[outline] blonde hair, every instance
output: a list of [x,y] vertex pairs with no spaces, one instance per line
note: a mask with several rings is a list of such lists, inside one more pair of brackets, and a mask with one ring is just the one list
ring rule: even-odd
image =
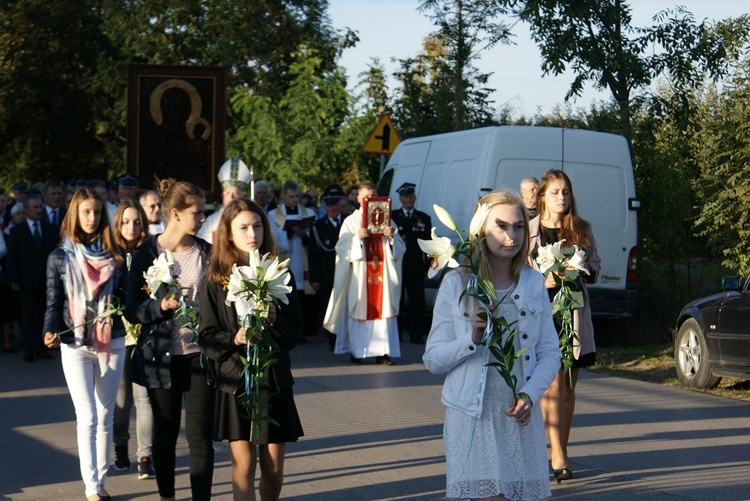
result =
[[79,205],[83,202],[89,200],[96,200],[100,205],[101,214],[99,224],[95,231],[95,236],[101,237],[102,248],[107,252],[115,259],[118,269],[124,262],[123,258],[117,250],[110,230],[109,219],[104,202],[97,192],[87,187],[80,187],[74,194],[71,200],[69,208],[62,222],[60,232],[62,238],[69,237],[72,242],[77,243],[82,243],[85,239],[85,234],[79,223]]
[[[482,204],[489,204],[490,208],[499,205],[508,205],[515,208],[518,208],[523,215],[524,225],[524,238],[520,249],[511,261],[511,273],[515,281],[519,280],[521,270],[527,263],[529,248],[529,219],[527,210],[519,193],[513,190],[505,188],[501,188],[483,196],[479,201],[475,209],[475,213]],[[481,239],[481,243],[475,248],[475,252],[471,259],[479,259],[479,272],[481,276],[492,278],[492,271],[487,257],[488,251],[484,238],[485,234],[486,220],[482,222],[478,236],[472,238],[472,240]]]

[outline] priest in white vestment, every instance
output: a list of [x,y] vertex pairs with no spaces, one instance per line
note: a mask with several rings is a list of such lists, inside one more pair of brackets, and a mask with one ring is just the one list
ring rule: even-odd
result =
[[250,171],[244,162],[238,158],[234,157],[227,160],[220,169],[217,176],[222,186],[222,203],[206,220],[196,235],[211,244],[213,244],[214,235],[218,227],[225,207],[233,200],[243,197],[251,180],[251,175]]
[[366,183],[359,186],[358,201],[361,206],[344,220],[336,247],[336,262],[333,292],[330,299],[324,320],[324,328],[336,335],[335,354],[351,353],[352,362],[361,362],[361,358],[376,357],[377,363],[391,365],[390,357],[400,357],[399,335],[397,322],[401,291],[401,261],[405,248],[402,238],[394,238],[398,229],[391,223],[382,236],[370,236],[363,224],[362,206],[365,199],[376,194],[373,184]]

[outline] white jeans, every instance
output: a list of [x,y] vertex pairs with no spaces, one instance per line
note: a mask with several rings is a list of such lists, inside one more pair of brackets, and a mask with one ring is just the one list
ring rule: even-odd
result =
[[97,494],[105,482],[109,466],[115,401],[122,373],[125,356],[125,338],[116,338],[110,344],[111,350],[108,362],[94,350],[84,346],[77,347],[61,344],[61,357],[63,370],[76,414],[77,439],[81,473],[85,488],[86,497]]

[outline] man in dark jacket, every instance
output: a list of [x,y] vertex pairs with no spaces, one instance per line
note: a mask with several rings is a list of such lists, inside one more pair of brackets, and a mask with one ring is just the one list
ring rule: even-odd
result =
[[31,362],[38,358],[52,358],[43,344],[43,325],[46,306],[46,268],[48,255],[58,244],[58,232],[51,224],[42,220],[43,206],[41,196],[37,194],[28,194],[23,201],[27,220],[11,229],[8,240],[8,276],[12,289],[18,293],[21,306],[21,331],[25,355],[24,360]]
[[402,304],[399,317],[404,313],[403,301],[408,300],[409,334],[409,341],[414,344],[423,344],[426,333],[426,310],[424,294],[424,281],[428,263],[425,255],[418,245],[417,239],[431,239],[431,219],[429,215],[414,208],[416,200],[415,183],[403,183],[397,190],[402,207],[392,212],[392,219],[398,228],[398,233],[405,243],[406,249],[403,259],[402,270],[402,293],[401,298]]
[[[310,282],[311,286],[316,292],[318,318],[316,326],[322,329],[322,323],[332,290],[334,281],[336,252],[335,247],[338,239],[342,221],[340,214],[340,203],[344,196],[343,189],[337,185],[330,185],[323,191],[322,204],[326,215],[316,220],[311,229],[311,237],[308,244],[308,257]],[[335,344],[335,337],[332,333],[328,333],[330,350],[333,351]]]

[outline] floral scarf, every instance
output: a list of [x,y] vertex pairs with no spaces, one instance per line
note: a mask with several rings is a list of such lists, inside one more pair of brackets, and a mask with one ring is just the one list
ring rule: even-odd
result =
[[[98,238],[89,244],[74,243],[67,237],[62,245],[65,255],[64,267],[65,273],[64,286],[68,298],[70,314],[74,328],[74,335],[78,346],[86,336],[86,329],[87,303],[94,302],[95,315],[101,315],[111,302],[114,288],[113,280],[110,280],[116,268],[116,261],[101,245],[101,239]],[[112,331],[111,317],[93,322],[94,346],[97,352],[109,359],[110,344]]]

